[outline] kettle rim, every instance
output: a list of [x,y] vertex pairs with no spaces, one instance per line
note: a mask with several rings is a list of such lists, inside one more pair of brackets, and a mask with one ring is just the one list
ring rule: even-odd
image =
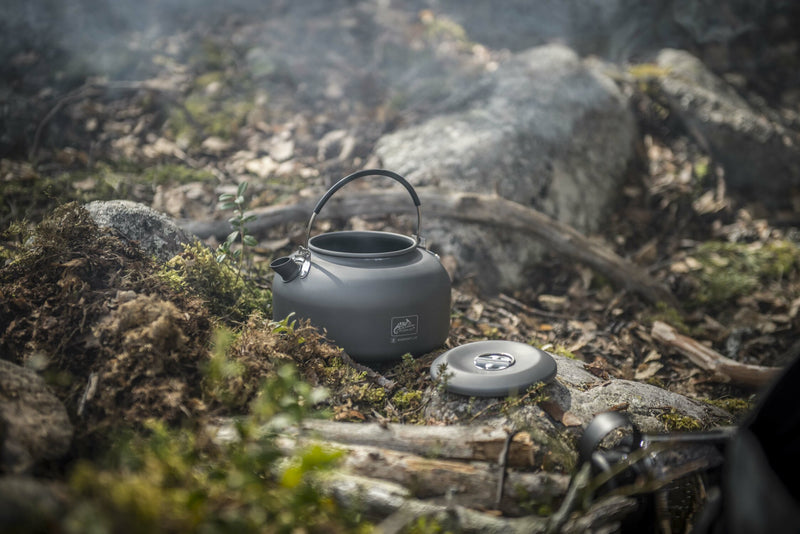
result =
[[308,244],[308,248],[315,253],[328,256],[367,259],[392,257],[404,255],[416,249],[419,241],[409,236],[390,232],[379,231],[349,230],[344,231],[329,232],[310,237]]

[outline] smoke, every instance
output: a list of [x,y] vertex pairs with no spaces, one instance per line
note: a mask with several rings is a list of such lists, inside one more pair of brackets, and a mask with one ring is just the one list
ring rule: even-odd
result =
[[0,9],[0,104],[16,101],[0,110],[0,146],[20,145],[9,130],[30,128],[26,100],[48,86],[56,94],[64,94],[96,75],[115,80],[147,79],[160,73],[159,56],[192,66],[191,56],[202,55],[205,43],[197,38],[204,33],[235,54],[237,69],[249,69],[249,84],[278,79],[291,88],[291,98],[310,111],[324,111],[332,105],[359,106],[389,101],[391,106],[400,107],[412,120],[452,104],[451,94],[475,85],[481,74],[512,53],[551,42],[565,43],[582,55],[594,55],[614,61],[646,60],[649,53],[664,47],[690,48],[698,43],[726,41],[748,32],[771,3],[767,0],[725,0],[718,2],[687,0],[644,2],[637,0],[505,0],[501,3],[435,0],[3,0]]

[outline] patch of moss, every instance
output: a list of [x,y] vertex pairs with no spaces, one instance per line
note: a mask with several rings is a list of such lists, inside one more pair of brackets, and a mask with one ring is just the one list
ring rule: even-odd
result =
[[212,250],[199,243],[184,246],[184,251],[167,262],[160,271],[160,277],[178,291],[188,291],[203,299],[212,314],[232,324],[244,323],[250,315],[257,312],[267,313],[271,307],[271,292],[245,279],[227,262],[218,263]]
[[231,139],[245,122],[248,115],[254,108],[253,101],[227,94],[224,99],[214,95],[209,95],[202,91],[195,91],[184,100],[183,106],[173,108],[169,116],[168,133],[175,139],[183,139],[190,143],[197,143],[200,139],[210,136],[217,136],[223,139]]
[[[0,194],[0,203],[8,208],[9,218],[39,220],[43,218],[45,213],[60,205],[73,201],[86,202],[93,200],[102,200],[129,195],[128,178],[121,178],[107,165],[100,163],[90,170],[84,169],[50,174],[38,171],[30,164],[1,160],[0,171],[5,177]],[[10,221],[0,219],[0,225]]]
[[418,390],[412,390],[410,391],[401,391],[392,396],[391,401],[398,410],[405,411],[416,410],[422,405],[422,391]]
[[753,406],[753,403],[751,399],[736,398],[722,398],[718,399],[705,399],[705,402],[712,405],[727,411],[735,418],[738,418],[750,412]]
[[529,343],[533,346],[539,349],[547,352],[574,360],[578,359],[576,355],[572,352],[562,345],[555,345],[551,343],[541,343],[534,339]]
[[701,430],[703,427],[702,423],[698,420],[692,417],[679,414],[673,408],[670,411],[659,415],[658,418],[665,426],[668,431],[683,431],[688,432]]
[[723,304],[755,290],[770,281],[776,281],[792,273],[796,273],[800,262],[800,249],[796,244],[786,241],[774,241],[766,244],[758,243],[747,244],[710,241],[700,245],[692,256],[701,265],[701,269],[689,274],[697,281],[697,289],[694,295],[694,304],[699,305],[712,305]]
[[400,531],[403,534],[449,534],[455,531],[449,529],[446,521],[441,521],[438,517],[424,516],[416,518],[416,519]]
[[675,308],[663,302],[657,302],[655,311],[645,313],[642,318],[644,322],[652,323],[656,321],[660,321],[669,324],[685,335],[691,335],[691,329],[685,322],[683,313]]
[[[0,356],[21,365],[33,355],[42,355],[36,366],[49,381],[54,392],[64,403],[73,421],[78,420],[73,443],[76,451],[100,447],[108,430],[121,424],[138,425],[146,418],[157,417],[170,422],[183,421],[190,413],[201,414],[207,409],[199,400],[198,364],[206,358],[210,317],[198,300],[174,291],[155,275],[157,268],[153,260],[134,245],[97,226],[84,208],[73,202],[56,209],[35,228],[31,239],[24,244],[11,262],[0,268]],[[98,380],[104,394],[85,397],[92,380]]]

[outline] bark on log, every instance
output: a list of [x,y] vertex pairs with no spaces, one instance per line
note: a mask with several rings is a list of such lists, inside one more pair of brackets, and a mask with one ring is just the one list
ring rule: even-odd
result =
[[[566,474],[507,470],[502,497],[498,508],[496,498],[502,467],[495,463],[499,457],[498,440],[508,435],[501,429],[460,426],[430,427],[392,424],[383,429],[380,425],[307,420],[299,427],[285,433],[275,441],[284,451],[293,452],[300,446],[319,443],[345,451],[342,468],[324,475],[320,482],[326,490],[342,503],[357,506],[372,520],[382,521],[378,532],[397,532],[419,517],[432,515],[455,522],[459,532],[544,532],[557,517],[559,532],[590,532],[631,512],[636,504],[634,500],[619,498],[599,501],[582,513],[570,509],[547,518],[528,515],[524,517],[497,517],[496,509],[512,516],[530,512],[519,505],[526,503],[556,504],[566,495],[570,479]],[[238,439],[230,421],[221,421],[208,428],[217,443]],[[510,446],[512,451],[519,446],[519,453],[510,455],[521,465],[528,466],[529,439],[523,435]],[[376,443],[381,447],[357,444],[364,442]],[[487,462],[474,460],[488,457]]]
[[711,372],[714,379],[743,386],[754,387],[761,387],[769,383],[780,372],[780,368],[746,364],[730,359],[710,348],[687,336],[678,333],[674,328],[663,322],[655,321],[652,328],[651,334],[653,338],[677,350],[700,368]]
[[[438,458],[465,461],[497,462],[502,454],[508,434],[505,430],[481,425],[467,426],[459,425],[437,426],[428,426],[393,424],[382,425],[375,423],[349,423],[319,420],[307,420],[302,425],[303,435],[307,435],[321,441],[377,447],[415,454],[429,458]],[[535,468],[540,466],[546,451],[525,432],[519,432],[514,437],[509,448],[507,460],[508,467],[517,468]]]
[[[520,505],[527,504],[550,504],[560,499],[566,492],[569,481],[568,475],[554,473],[509,471],[506,475],[501,499],[497,503],[497,491],[502,467],[484,462],[465,462],[429,458],[389,449],[356,445],[337,444],[325,442],[326,446],[346,451],[341,466],[347,473],[397,483],[408,489],[414,498],[446,500],[454,504],[476,509],[497,509],[508,515],[519,516],[527,512]],[[297,444],[294,440],[284,439],[278,443],[288,450],[294,450]]]
[[[368,518],[387,518],[378,525],[377,532],[384,534],[395,534],[420,517],[433,517],[442,522],[451,530],[465,533],[496,534],[542,534],[549,531],[550,518],[531,516],[516,518],[499,517],[474,510],[453,503],[437,503],[411,498],[406,489],[399,485],[359,476],[338,473],[324,480],[325,489],[338,501],[347,506],[359,506]],[[613,526],[636,509],[638,503],[633,499],[619,496],[603,498],[581,514],[576,514],[558,529],[560,533],[571,533],[612,532],[617,530]]]
[[[487,224],[527,233],[544,243],[551,251],[590,266],[620,286],[642,296],[651,302],[665,302],[677,308],[677,302],[667,287],[652,278],[648,273],[617,255],[606,246],[586,237],[570,226],[560,222],[532,208],[495,195],[441,191],[434,189],[417,189],[427,216],[451,218],[467,222]],[[322,216],[329,218],[345,218],[356,215],[371,216],[413,212],[414,208],[405,191],[358,192],[332,197],[323,210]],[[248,227],[251,232],[257,234],[282,223],[307,221],[316,202],[310,198],[291,205],[270,206],[251,211],[257,218]],[[194,221],[181,224],[184,229],[203,239],[212,235],[222,240],[230,231],[230,225],[224,221]]]

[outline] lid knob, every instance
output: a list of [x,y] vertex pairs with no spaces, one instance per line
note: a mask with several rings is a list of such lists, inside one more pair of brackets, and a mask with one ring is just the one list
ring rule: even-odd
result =
[[494,353],[487,353],[481,354],[475,357],[474,364],[477,368],[488,371],[498,371],[506,369],[515,364],[515,360],[512,354],[496,352]]

